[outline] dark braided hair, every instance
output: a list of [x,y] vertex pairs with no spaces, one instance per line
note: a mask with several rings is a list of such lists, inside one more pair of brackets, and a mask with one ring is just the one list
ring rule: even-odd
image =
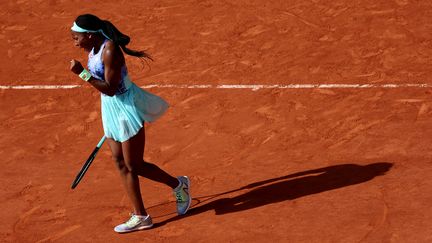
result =
[[120,46],[124,53],[133,56],[153,60],[149,54],[144,51],[140,51],[132,50],[126,47],[130,41],[130,37],[120,32],[110,21],[106,20],[102,20],[96,16],[91,14],[85,14],[77,17],[75,23],[80,27],[88,30],[95,31],[102,30],[104,36],[108,38],[113,41],[116,45]]

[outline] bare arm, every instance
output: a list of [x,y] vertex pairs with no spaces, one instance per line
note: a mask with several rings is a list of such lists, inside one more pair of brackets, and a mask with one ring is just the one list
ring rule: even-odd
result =
[[[88,82],[102,93],[112,97],[116,92],[121,79],[121,69],[125,62],[123,54],[120,49],[120,48],[110,41],[105,45],[102,57],[104,65],[104,75],[105,81],[101,80],[91,77]],[[75,60],[72,60],[71,65],[71,69],[73,73],[79,74],[83,69],[82,64]]]

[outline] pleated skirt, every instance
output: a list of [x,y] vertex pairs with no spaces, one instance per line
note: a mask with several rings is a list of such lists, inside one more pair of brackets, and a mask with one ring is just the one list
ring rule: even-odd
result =
[[170,105],[164,100],[165,99],[140,88],[130,81],[128,89],[124,93],[112,96],[101,94],[101,107],[102,119],[105,136],[119,142],[123,142],[126,141],[138,133],[140,129],[144,126],[144,122],[154,122],[163,115]]

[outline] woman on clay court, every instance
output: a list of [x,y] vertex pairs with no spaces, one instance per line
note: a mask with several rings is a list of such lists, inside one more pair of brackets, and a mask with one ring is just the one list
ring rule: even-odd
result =
[[144,122],[152,122],[159,118],[168,107],[167,103],[161,98],[139,88],[129,78],[125,62],[124,53],[135,57],[152,59],[146,52],[132,50],[127,48],[130,38],[119,31],[113,24],[106,20],[102,20],[96,16],[89,14],[85,14],[77,17],[71,28],[71,34],[76,46],[84,49],[88,53],[88,70],[84,68],[79,61],[72,60],[70,69],[82,79],[89,83],[101,92],[101,107],[104,132],[112,152],[113,157],[119,170],[123,182],[134,209],[130,219],[126,222],[115,227],[115,231],[121,233],[145,229],[153,227],[152,220],[145,210],[141,195],[138,175],[165,184],[173,189],[177,204],[177,213],[181,215],[186,213],[190,206],[192,200],[189,194],[190,180],[185,176],[173,177],[155,165],[144,161],[143,157],[145,142],[145,133]]

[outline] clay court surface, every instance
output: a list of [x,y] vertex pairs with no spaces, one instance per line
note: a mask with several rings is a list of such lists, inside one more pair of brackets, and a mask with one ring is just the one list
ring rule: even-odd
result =
[[[0,174],[0,242],[344,242],[432,242],[432,180],[432,104],[430,87],[403,87],[404,84],[430,84],[431,64],[432,3],[428,1],[400,0],[328,1],[311,0],[305,1],[205,1],[117,1],[21,0],[0,2],[0,44],[1,56],[0,85],[83,85],[75,89],[29,90],[0,89],[0,155],[2,168]],[[155,87],[148,90],[165,98],[171,105],[169,112],[154,124],[147,124],[145,158],[175,175],[189,175],[192,181],[193,207],[184,217],[176,217],[174,199],[169,188],[145,179],[141,180],[144,202],[156,225],[150,230],[121,235],[115,233],[112,227],[128,219],[131,209],[106,143],[76,190],[70,190],[71,182],[102,135],[99,93],[69,72],[69,62],[73,57],[86,64],[87,54],[73,46],[69,29],[76,16],[88,12],[110,20],[133,39],[129,47],[147,49],[156,60],[147,65],[134,58],[127,58],[130,75],[137,85],[187,85],[210,84],[213,88],[169,88]],[[264,85],[311,84],[398,84],[397,88],[217,89],[220,84]]]

